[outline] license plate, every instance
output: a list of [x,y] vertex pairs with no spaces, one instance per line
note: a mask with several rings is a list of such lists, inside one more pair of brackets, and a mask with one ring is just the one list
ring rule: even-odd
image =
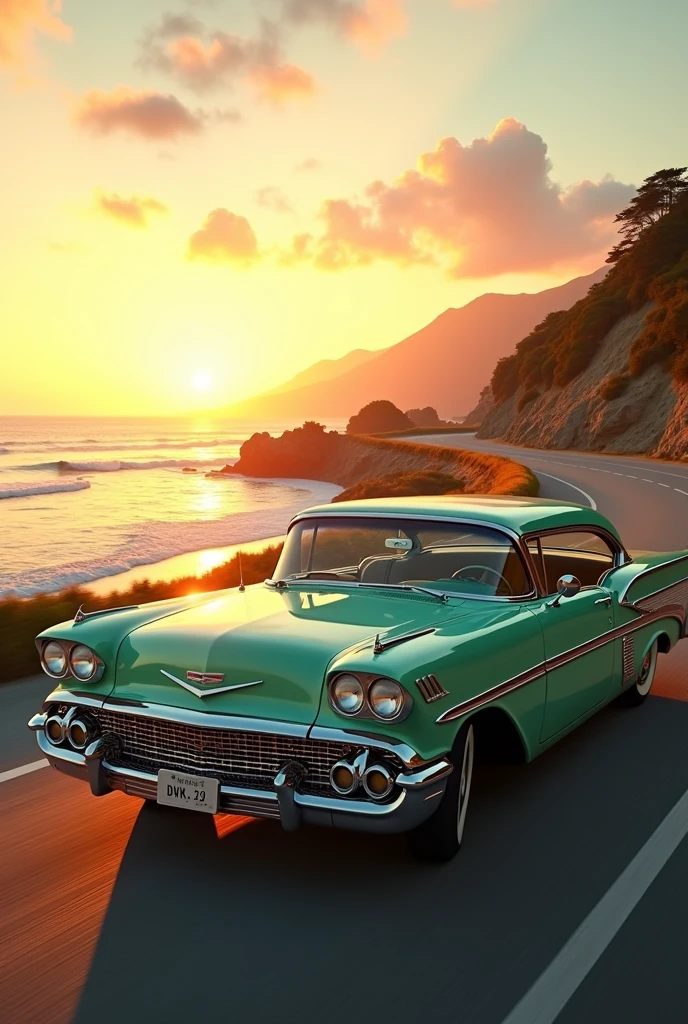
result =
[[157,786],[157,802],[164,805],[206,812],[213,814],[217,813],[219,783],[217,779],[193,775],[161,768],[158,773]]

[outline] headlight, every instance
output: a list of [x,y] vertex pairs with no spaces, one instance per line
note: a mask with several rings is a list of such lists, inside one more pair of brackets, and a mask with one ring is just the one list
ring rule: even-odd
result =
[[342,713],[348,715],[356,714],[362,707],[364,702],[364,692],[362,684],[354,675],[345,673],[337,677],[332,687],[332,700],[338,710]]
[[59,678],[65,675],[67,668],[67,656],[62,646],[56,641],[49,641],[43,648],[41,653],[42,663],[45,670],[49,675]]
[[371,709],[377,716],[383,719],[392,719],[400,713],[404,702],[404,691],[398,683],[390,679],[377,679],[369,689],[368,698]]
[[70,667],[73,674],[76,678],[82,681],[90,680],[95,674],[99,665],[99,661],[94,652],[84,645],[80,644],[71,649],[69,659]]

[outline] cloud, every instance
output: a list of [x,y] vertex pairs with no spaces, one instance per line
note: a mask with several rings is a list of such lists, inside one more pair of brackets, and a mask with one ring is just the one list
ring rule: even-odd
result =
[[127,199],[115,193],[109,195],[102,193],[96,196],[96,206],[103,213],[121,222],[137,227],[145,227],[148,223],[148,214],[153,213],[159,213],[163,214],[168,212],[167,207],[156,199],[150,198],[133,196]]
[[313,157],[309,157],[293,166],[294,171],[299,172],[308,172],[320,169],[323,165],[321,161]]
[[188,243],[187,258],[191,260],[201,259],[213,262],[227,262],[248,267],[259,259],[258,245],[254,231],[246,218],[231,212],[224,208],[217,208],[209,213],[201,229],[192,234]]
[[[464,145],[455,137],[442,138],[433,151],[420,155],[417,169],[406,171],[391,185],[378,180],[366,186],[363,200],[327,199],[320,208],[321,232],[302,248],[302,258],[330,271],[385,260],[405,265],[434,263],[444,267],[454,277],[485,277],[508,273],[545,271],[559,267],[573,268],[602,256],[616,236],[612,218],[636,191],[633,186],[620,183],[608,175],[599,182],[584,181],[565,189],[553,181],[545,141],[513,118],[501,120],[491,135]],[[292,263],[300,258],[292,250],[285,258]]]
[[61,4],[60,0],[0,0],[0,66],[15,70],[33,62],[36,56],[33,46],[35,33],[40,33],[61,40],[71,39],[72,29],[62,21],[60,16]]
[[250,78],[256,89],[259,99],[277,106],[281,105],[293,99],[308,98],[316,92],[316,84],[314,79],[309,73],[298,67],[290,64],[285,64],[278,66],[271,66],[257,67],[251,72]]
[[293,207],[287,196],[282,189],[274,186],[265,186],[257,190],[256,195],[256,201],[259,205],[278,213],[293,213]]
[[200,112],[192,112],[173,95],[166,95],[153,91],[135,91],[122,85],[110,93],[93,90],[87,93],[81,98],[76,111],[76,121],[82,127],[100,135],[121,131],[149,139],[172,139],[183,135],[198,134],[204,128],[204,115]]
[[210,32],[197,18],[190,15],[165,14],[157,25],[148,30],[141,41],[138,65],[145,69],[153,69],[167,73],[197,93],[209,92],[240,82],[247,82],[255,88],[259,97],[277,104],[312,94],[315,90],[314,78],[304,69],[285,62],[282,50],[280,27],[264,20],[256,37],[241,36],[221,31]]
[[406,30],[407,20],[401,0],[284,0],[282,15],[283,20],[296,25],[313,24],[325,24],[353,42],[371,51],[381,50],[392,37],[403,34]]

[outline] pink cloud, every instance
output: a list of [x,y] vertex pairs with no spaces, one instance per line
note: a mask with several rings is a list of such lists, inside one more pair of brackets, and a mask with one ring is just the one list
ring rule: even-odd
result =
[[306,71],[294,65],[284,64],[285,65],[256,67],[251,71],[250,80],[256,89],[259,99],[278,106],[295,99],[308,98],[316,93],[316,84],[314,78]]
[[201,229],[192,234],[188,243],[187,258],[191,260],[200,259],[212,262],[228,262],[247,267],[259,259],[258,245],[254,231],[247,219],[224,208],[217,208],[209,213]]
[[197,134],[204,129],[204,117],[202,113],[193,113],[173,95],[166,95],[152,91],[135,91],[123,85],[110,93],[94,90],[87,93],[82,97],[77,107],[75,116],[78,124],[96,134],[104,135],[119,131],[149,139],[171,139],[183,135]]
[[141,197],[133,196],[129,198],[124,198],[115,193],[107,195],[103,193],[96,197],[96,206],[103,213],[119,221],[135,227],[147,227],[149,213],[167,213],[167,207],[157,200],[149,197]]
[[208,92],[239,82],[247,82],[255,87],[260,98],[276,104],[312,94],[315,90],[315,80],[306,70],[284,61],[278,25],[262,21],[259,33],[254,37],[237,35],[220,31],[210,32],[198,19],[185,15],[164,15],[158,25],[148,30],[141,42],[140,66],[165,72],[198,93]]
[[71,39],[72,31],[60,18],[61,0],[0,0],[0,65],[12,69],[16,69],[31,63],[35,56],[33,44],[35,34],[39,33],[61,40]]
[[337,269],[385,260],[403,265],[437,263],[455,277],[484,277],[516,272],[543,271],[560,267],[575,268],[603,255],[616,235],[612,218],[636,190],[607,176],[598,182],[584,181],[565,189],[553,181],[545,141],[511,117],[500,122],[491,135],[464,145],[453,137],[441,139],[434,150],[420,155],[417,169],[404,171],[392,185],[378,180],[366,186],[363,200],[329,199],[322,204],[319,216],[323,228],[307,247],[305,257],[324,269]]
[[257,190],[256,195],[256,201],[259,205],[278,213],[293,213],[293,207],[287,195],[281,188],[274,186],[265,186]]
[[296,164],[293,169],[297,172],[308,172],[318,170],[323,166],[321,161],[313,157],[309,157]]
[[283,19],[294,24],[325,24],[355,43],[369,50],[379,50],[393,37],[403,34],[406,29],[407,19],[401,0],[285,0],[283,7]]

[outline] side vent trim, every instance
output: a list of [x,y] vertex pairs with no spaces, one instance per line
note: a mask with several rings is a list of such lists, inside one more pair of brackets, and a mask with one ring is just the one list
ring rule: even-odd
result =
[[445,690],[437,678],[434,674],[430,674],[416,680],[416,684],[422,696],[428,704],[443,697],[448,695],[448,691]]
[[634,637],[627,635],[622,638],[623,682],[627,682],[635,677],[635,648]]

